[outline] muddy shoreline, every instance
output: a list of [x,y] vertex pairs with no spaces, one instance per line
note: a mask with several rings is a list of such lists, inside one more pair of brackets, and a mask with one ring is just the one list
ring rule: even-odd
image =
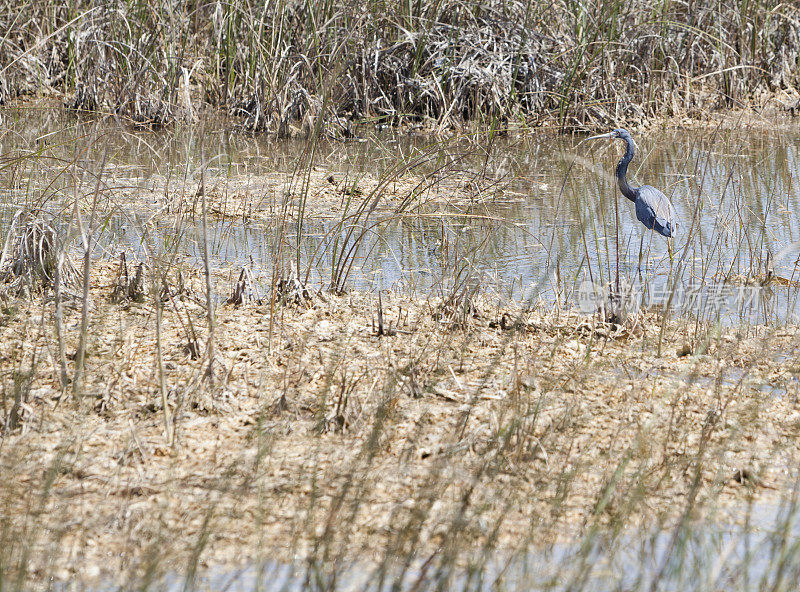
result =
[[[200,273],[184,277],[184,291],[162,299],[161,361],[158,354],[154,300],[111,302],[119,264],[99,261],[92,274],[90,324],[85,379],[77,400],[59,382],[51,298],[6,301],[0,326],[2,381],[6,394],[22,390],[15,426],[5,426],[0,462],[3,482],[2,521],[31,542],[30,576],[138,578],[150,567],[175,569],[199,557],[199,566],[236,567],[264,559],[288,562],[309,555],[379,561],[387,552],[429,554],[450,544],[493,545],[506,550],[579,536],[594,524],[624,523],[629,528],[678,519],[687,495],[697,496],[696,518],[713,509],[739,506],[751,500],[776,504],[791,483],[800,427],[795,368],[789,361],[800,344],[798,328],[719,329],[668,319],[645,313],[623,325],[608,325],[591,316],[477,300],[467,307],[382,293],[380,331],[376,294],[309,294],[309,300],[221,305],[216,309],[213,360],[209,360]],[[65,352],[75,352],[80,311],[64,308]],[[190,345],[188,325],[202,338]],[[225,278],[214,278],[218,291],[225,291]],[[168,414],[161,406],[162,379]]]

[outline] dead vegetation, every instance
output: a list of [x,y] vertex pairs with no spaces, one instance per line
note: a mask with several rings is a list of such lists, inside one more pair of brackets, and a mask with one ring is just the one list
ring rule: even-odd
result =
[[124,251],[120,254],[119,263],[119,267],[111,298],[113,302],[120,303],[129,300],[136,302],[143,302],[145,297],[144,264],[140,261],[135,267],[132,274],[129,272],[126,253]]
[[59,244],[59,238],[56,231],[47,220],[48,216],[43,213],[23,209],[15,213],[7,231],[0,256],[0,292],[4,296],[13,296],[28,295],[46,288],[53,288],[58,275],[63,287],[76,286],[77,273],[68,256],[58,254],[64,252],[63,246]]
[[[296,557],[393,561],[406,554],[446,564],[476,545],[512,549],[531,548],[585,533],[595,525],[647,524],[647,514],[668,525],[684,508],[674,501],[692,495],[694,517],[747,499],[770,500],[786,483],[781,466],[798,453],[795,370],[764,353],[764,342],[781,351],[796,351],[800,338],[796,330],[715,331],[688,337],[680,321],[669,322],[664,351],[676,352],[689,341],[694,355],[655,354],[660,325],[654,316],[641,314],[625,329],[562,313],[498,305],[477,296],[466,302],[417,301],[385,292],[377,299],[357,292],[312,298],[298,282],[280,282],[276,307],[245,298],[218,308],[215,326],[216,379],[206,378],[208,325],[202,297],[164,297],[160,322],[153,299],[119,298],[120,265],[110,262],[93,266],[90,338],[81,406],[60,400],[61,386],[50,365],[41,363],[55,321],[52,305],[42,296],[16,303],[16,312],[0,324],[0,380],[4,386],[2,470],[2,558],[7,574],[29,572],[36,578],[108,574],[125,584],[177,561],[233,566],[263,557],[289,561]],[[184,294],[202,294],[204,281],[200,273],[181,280]],[[41,498],[35,519],[24,508],[32,492]],[[65,332],[66,352],[75,351],[79,329]],[[64,327],[77,327],[78,311],[65,311]],[[177,293],[177,276],[170,275],[163,294]],[[784,391],[780,397],[764,397],[764,384]],[[451,560],[438,554],[443,544],[452,548]],[[210,536],[214,545],[196,547]]]
[[320,134],[350,137],[359,121],[420,125],[442,130],[475,120],[498,127],[554,122],[565,128],[607,127],[612,122],[629,125],[654,117],[704,117],[713,110],[762,105],[770,97],[789,108],[796,106],[800,52],[799,8],[794,4],[769,0],[745,3],[729,0],[710,5],[668,0],[655,8],[645,0],[592,3],[429,1],[408,4],[327,2],[211,3],[175,7],[154,1],[143,4],[117,3],[112,11],[91,0],[67,6],[5,2],[0,8],[0,77],[0,103],[23,94],[59,91],[72,109],[114,113],[137,124],[157,125],[194,120],[205,106],[217,107],[239,119],[244,129],[269,131],[280,136]]

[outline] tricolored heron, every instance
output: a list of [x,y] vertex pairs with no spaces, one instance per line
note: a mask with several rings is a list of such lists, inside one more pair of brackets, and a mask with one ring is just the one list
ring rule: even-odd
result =
[[624,155],[617,165],[615,173],[621,193],[628,199],[634,203],[637,217],[647,228],[651,229],[668,238],[672,238],[677,228],[677,214],[669,199],[659,190],[649,185],[644,185],[638,188],[629,186],[626,176],[628,167],[635,154],[635,144],[629,132],[624,129],[615,129],[608,133],[591,137],[587,139],[599,139],[603,138],[620,139],[626,142],[626,150]]

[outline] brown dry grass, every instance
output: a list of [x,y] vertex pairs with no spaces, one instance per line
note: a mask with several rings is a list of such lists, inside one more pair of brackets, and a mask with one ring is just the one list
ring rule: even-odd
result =
[[[775,501],[786,484],[786,469],[798,455],[797,366],[777,354],[797,351],[799,329],[688,331],[684,321],[668,322],[662,356],[656,355],[658,320],[645,314],[626,328],[593,325],[587,318],[478,301],[472,313],[455,326],[445,322],[439,301],[382,295],[384,324],[394,335],[377,336],[374,294],[318,295],[308,304],[273,307],[268,303],[218,307],[212,381],[203,347],[206,323],[201,277],[186,277],[187,290],[164,301],[163,336],[165,382],[175,434],[170,444],[163,425],[156,350],[156,314],[152,301],[111,303],[117,263],[94,267],[86,371],[80,406],[61,392],[52,302],[41,298],[5,303],[0,324],[0,380],[7,419],[11,391],[22,389],[19,427],[5,430],[0,455],[2,538],[6,566],[24,565],[39,578],[108,575],[136,583],[149,568],[182,570],[199,556],[199,565],[239,565],[263,558],[287,561],[300,557],[373,559],[415,551],[421,557],[450,548],[479,548],[483,544],[507,550],[581,534],[594,523],[629,525],[675,520],[696,491],[695,514],[748,500]],[[81,313],[68,307],[64,319],[67,354],[76,350]],[[189,323],[201,338],[198,358],[194,360],[187,336]],[[226,279],[216,276],[217,290],[226,291]],[[687,345],[695,354],[679,357],[676,352]]]
[[796,113],[800,40],[797,4],[775,0],[724,0],[696,5],[667,0],[655,6],[643,0],[586,3],[507,0],[455,0],[406,3],[325,1],[231,2],[174,5],[156,0],[117,3],[112,11],[94,0],[63,5],[5,0],[0,11],[0,104],[21,95],[59,94],[72,109],[113,113],[136,124],[157,126],[195,119],[209,107],[236,117],[245,129],[269,131],[280,136],[324,134],[337,137],[351,137],[360,123],[411,124],[436,130],[457,129],[469,121],[492,129],[555,123],[562,128],[581,129],[633,124],[664,115],[697,118],[731,107],[760,107],[774,98]]

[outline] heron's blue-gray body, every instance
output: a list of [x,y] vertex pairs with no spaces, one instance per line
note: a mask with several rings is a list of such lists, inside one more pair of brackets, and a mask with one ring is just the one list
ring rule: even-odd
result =
[[609,133],[594,138],[600,138],[605,137],[623,139],[626,143],[626,151],[616,168],[616,177],[621,193],[635,205],[637,219],[647,227],[668,238],[673,236],[677,226],[677,215],[669,199],[661,191],[647,184],[637,188],[629,185],[626,177],[628,166],[635,154],[635,145],[628,131],[623,129],[616,129]]
[[653,187],[648,185],[644,185],[635,190],[636,196],[634,200],[637,218],[641,222],[648,228],[653,230],[666,237],[672,237],[675,217],[674,211],[667,197],[661,192]]

